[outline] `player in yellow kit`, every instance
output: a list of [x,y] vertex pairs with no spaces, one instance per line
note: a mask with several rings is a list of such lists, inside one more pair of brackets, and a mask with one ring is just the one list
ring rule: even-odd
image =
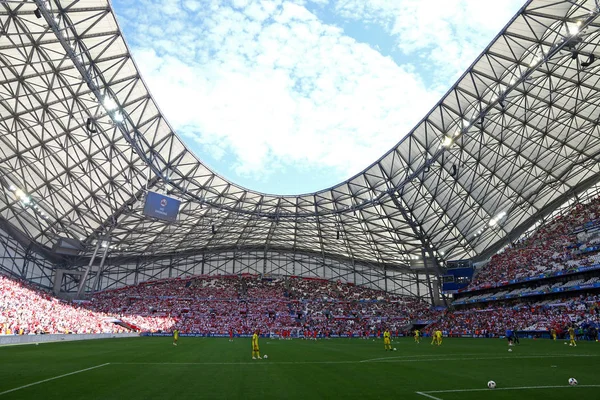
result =
[[417,329],[415,329],[414,334],[414,340],[418,345],[420,342],[420,331]]
[[252,337],[252,359],[261,359],[259,351],[259,342],[258,344],[259,336],[259,332],[260,331],[256,330]]
[[557,337],[556,329],[552,328],[551,331],[551,336],[553,341],[556,341]]
[[177,344],[179,336],[179,332],[176,328],[173,332],[173,345],[176,346],[177,346]]
[[391,335],[389,330],[387,328],[384,332],[383,336],[384,342],[384,350],[388,350],[392,351],[391,342]]
[[437,330],[432,333],[432,340],[431,344],[437,344],[438,346],[442,344],[443,335],[441,330]]
[[569,346],[577,346],[576,342],[575,341],[575,331],[573,327],[574,326],[572,326],[568,328],[569,338],[570,336],[570,342]]

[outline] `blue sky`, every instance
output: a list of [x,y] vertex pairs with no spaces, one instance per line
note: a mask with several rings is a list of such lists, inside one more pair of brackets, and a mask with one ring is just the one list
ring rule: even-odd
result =
[[249,189],[275,194],[302,194],[330,187],[360,172],[402,139],[433,106],[524,4],[523,0],[287,0],[113,0],[113,6],[139,69],[163,113],[179,135],[199,158],[220,175]]

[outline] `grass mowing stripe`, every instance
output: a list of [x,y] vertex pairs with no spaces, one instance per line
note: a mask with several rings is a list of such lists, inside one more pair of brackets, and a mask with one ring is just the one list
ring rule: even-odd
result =
[[20,390],[26,388],[33,386],[50,381],[73,375],[102,367],[109,365],[111,363],[107,363],[99,365],[80,370],[61,375],[32,383],[15,388],[2,392],[0,392],[0,396]]
[[165,362],[111,362],[111,364],[118,365],[166,365],[170,366],[185,365],[208,365],[225,365],[229,366],[246,365],[256,365],[260,364],[271,365],[294,365],[317,364],[355,364],[368,362],[371,363],[401,363],[424,362],[455,361],[499,360],[510,359],[533,359],[558,358],[598,357],[598,355],[533,355],[529,356],[474,357],[448,358],[429,358],[399,359],[393,359],[389,358],[385,359],[354,360],[336,361],[260,361],[258,360],[250,362]]

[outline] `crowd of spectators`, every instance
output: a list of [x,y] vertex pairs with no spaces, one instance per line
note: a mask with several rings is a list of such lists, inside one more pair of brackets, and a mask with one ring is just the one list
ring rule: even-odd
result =
[[587,266],[600,263],[600,257],[595,247],[600,241],[600,196],[585,204],[578,204],[574,206],[566,213],[558,216],[539,228],[527,238],[515,243],[491,258],[490,262],[477,273],[466,291],[505,285],[511,281],[535,276],[548,275],[561,271],[575,270],[580,267]]
[[336,334],[360,334],[365,331],[381,329],[384,325],[392,329],[401,329],[415,319],[433,319],[436,315],[429,305],[423,302],[363,287],[319,279],[295,278],[270,278],[249,276],[212,277],[206,276],[178,279],[169,279],[97,293],[88,305],[94,311],[111,314],[144,331],[168,331],[177,327],[182,333],[225,334],[231,332],[246,334],[258,329],[264,332],[295,332],[306,331]]
[[428,304],[415,299],[393,295],[373,289],[319,279],[293,278],[268,278],[250,275],[217,277],[205,276],[154,281],[97,293],[87,301],[71,302],[60,300],[28,283],[0,276],[0,334],[67,333],[109,333],[122,332],[126,329],[149,332],[169,332],[177,328],[183,333],[224,334],[246,334],[258,329],[264,332],[312,332],[361,335],[366,331],[375,331],[386,327],[398,331],[416,319],[434,320],[437,314]]
[[31,334],[54,333],[116,333],[125,331],[125,328],[111,323],[109,315],[95,312],[75,304],[62,301],[45,292],[38,289],[25,282],[10,279],[0,274],[0,334]]
[[468,335],[487,336],[494,337],[503,335],[508,328],[514,331],[528,331],[533,333],[548,332],[554,329],[559,335],[567,330],[569,326],[576,326],[581,327],[592,326],[596,327],[600,326],[600,294],[593,294],[555,300],[547,300],[534,303],[496,303],[484,308],[473,308],[446,312],[439,320],[429,327],[434,330],[439,329],[449,336]]
[[413,323],[430,324],[425,330],[440,329],[447,335],[471,335],[494,336],[502,335],[507,328],[535,332],[554,330],[561,332],[571,325],[599,327],[600,294],[592,294],[560,300],[547,300],[520,304],[497,302],[485,308],[437,311],[424,302],[363,287],[318,279],[292,278],[266,278],[258,276],[212,277],[206,276],[155,281],[97,293],[89,301],[74,303],[61,300],[24,282],[0,276],[0,334],[71,333],[112,333],[125,331],[126,325],[130,329],[148,332],[170,332],[177,328],[183,333],[220,334],[247,334],[257,329],[265,333],[287,333],[294,335],[309,332],[313,333],[363,336],[367,332],[373,333],[386,328],[402,332]]

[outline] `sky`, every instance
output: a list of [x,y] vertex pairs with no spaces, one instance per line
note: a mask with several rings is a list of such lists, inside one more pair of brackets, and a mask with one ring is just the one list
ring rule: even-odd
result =
[[523,0],[146,0],[113,0],[113,7],[142,77],[167,120],[189,148],[212,170],[234,183],[252,190],[272,194],[302,194],[329,188],[359,173],[396,145],[435,105],[524,4]]

